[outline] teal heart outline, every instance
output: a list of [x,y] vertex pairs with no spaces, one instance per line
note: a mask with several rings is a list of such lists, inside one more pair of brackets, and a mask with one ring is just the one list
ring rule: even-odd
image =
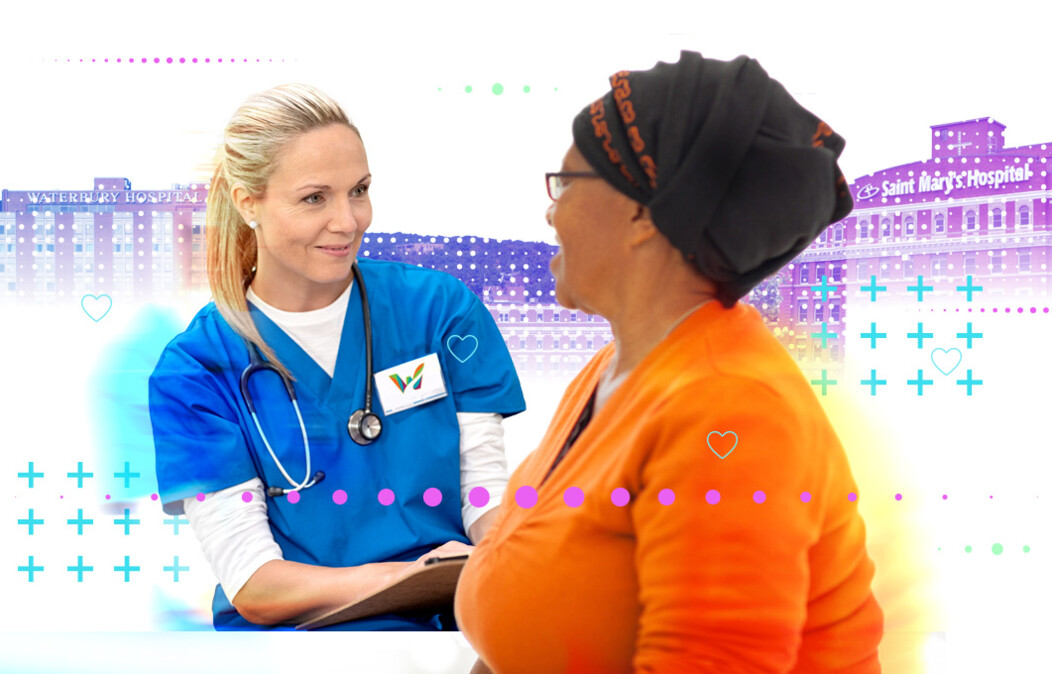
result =
[[[478,338],[470,334],[465,337],[453,334],[448,337],[446,343],[447,349],[453,357],[461,363],[466,363],[475,354],[478,349],[479,343]],[[462,358],[454,351],[451,343],[454,338],[464,342],[469,339],[474,341],[474,345],[470,352],[466,357]]]
[[[98,296],[90,294],[86,294],[82,297],[81,304],[82,309],[87,316],[97,323],[103,319],[109,312],[112,308],[113,304],[112,298],[106,294],[102,294]],[[98,301],[104,298],[110,303],[102,314],[97,318],[92,314],[85,305],[85,303],[88,298]]]
[[[959,367],[963,359],[963,354],[958,348],[954,347],[950,349],[935,348],[931,353],[931,359],[935,368],[945,376],[950,374]],[[935,362],[935,354],[938,350],[946,354],[956,351],[958,357],[957,361],[949,371],[943,371],[939,364]]]
[[[734,431],[719,432],[715,431],[711,431],[706,438],[706,443],[711,451],[722,460],[724,459],[732,453],[738,444],[739,439],[737,435]],[[735,443],[730,450],[721,456],[711,445],[710,439],[713,434],[719,435],[721,438],[729,433],[734,436]]]

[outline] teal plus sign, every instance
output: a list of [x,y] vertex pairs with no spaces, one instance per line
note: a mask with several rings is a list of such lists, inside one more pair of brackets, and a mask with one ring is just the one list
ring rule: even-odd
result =
[[130,488],[130,478],[140,478],[140,472],[130,472],[130,463],[126,461],[124,464],[124,472],[114,472],[114,478],[122,478],[124,481],[124,488]]
[[28,488],[34,488],[34,480],[37,478],[42,478],[45,474],[42,472],[34,472],[34,462],[29,462],[28,467],[28,472],[21,472],[16,475],[20,478],[28,478]]
[[916,291],[918,294],[918,302],[923,302],[923,293],[926,291],[933,291],[935,287],[928,285],[923,285],[923,277],[918,274],[916,286],[908,286],[906,291],[911,292]]
[[834,333],[828,331],[826,322],[822,322],[822,332],[816,333],[811,333],[811,337],[816,338],[821,338],[822,342],[822,348],[827,348],[827,339],[834,339],[838,336]]
[[77,565],[73,566],[73,565],[67,567],[67,570],[71,572],[76,572],[78,577],[76,582],[83,582],[83,573],[93,571],[93,567],[84,565],[82,556],[78,556],[77,561]]
[[822,275],[822,283],[819,285],[814,285],[810,288],[815,291],[821,291],[822,295],[822,302],[828,302],[828,293],[836,290],[836,286],[827,285],[827,275]]
[[967,386],[967,395],[972,396],[972,387],[983,384],[983,380],[977,380],[972,378],[972,369],[967,369],[967,378],[957,380],[957,384]]
[[124,559],[124,566],[114,566],[114,570],[117,571],[123,572],[125,577],[124,580],[126,583],[130,581],[130,573],[140,571],[140,566],[130,566],[130,558],[126,555]]
[[93,477],[93,473],[83,471],[83,462],[78,462],[77,465],[78,470],[75,472],[70,472],[66,475],[71,478],[76,478],[78,482],[78,488],[83,488],[83,479]]
[[188,519],[182,517],[177,515],[172,518],[164,520],[163,524],[171,524],[175,535],[179,534],[179,525],[189,524]]
[[918,369],[918,378],[914,380],[908,380],[907,384],[911,386],[916,385],[918,388],[918,394],[919,396],[923,395],[923,386],[933,384],[933,380],[923,378],[922,370]]
[[822,385],[822,394],[824,397],[827,393],[827,386],[834,385],[838,382],[835,380],[831,380],[827,379],[827,370],[823,369],[822,372],[822,379],[818,380],[812,380],[809,382],[813,385]]
[[957,337],[961,338],[965,338],[967,341],[967,348],[970,349],[972,348],[972,340],[975,339],[982,338],[984,334],[980,333],[976,333],[972,332],[972,323],[968,321],[967,326],[967,331],[963,333],[957,333]]
[[28,531],[29,535],[33,535],[35,526],[39,524],[42,525],[45,521],[42,519],[38,519],[34,518],[34,510],[29,508],[27,519],[19,519],[17,524],[21,525],[23,524],[28,525]]
[[78,528],[78,535],[82,535],[84,526],[93,524],[93,520],[84,518],[83,515],[83,509],[78,509],[78,517],[75,519],[70,519],[66,522],[71,525],[76,525]]
[[180,571],[188,571],[190,567],[186,566],[179,566],[179,556],[174,557],[173,565],[169,566],[165,566],[163,570],[167,572],[173,572],[174,582],[179,582],[179,575]]
[[883,379],[877,380],[875,370],[871,370],[871,376],[869,380],[864,379],[860,381],[862,385],[870,386],[871,390],[871,396],[875,396],[876,392],[876,387],[879,385],[886,385],[887,381]]
[[907,333],[907,338],[914,338],[918,340],[918,349],[923,348],[922,344],[924,339],[933,337],[933,333],[923,331],[922,323],[918,322],[917,332],[911,333]]
[[130,531],[130,526],[140,524],[140,519],[131,519],[129,515],[129,508],[124,508],[124,518],[114,518],[114,524],[119,525],[123,525],[125,529],[124,535],[129,535]]
[[861,336],[864,339],[869,339],[871,342],[871,349],[876,349],[876,340],[879,338],[886,338],[888,333],[877,333],[875,323],[871,323],[871,332],[862,333]]
[[877,277],[873,274],[871,277],[870,285],[861,287],[860,290],[871,294],[871,302],[876,302],[876,293],[880,291],[887,291],[887,286],[877,286],[876,281]]
[[971,303],[972,299],[973,292],[978,292],[984,289],[980,286],[974,286],[972,283],[972,276],[968,275],[966,278],[967,283],[963,286],[957,286],[957,291],[963,291],[967,293],[967,301]]
[[34,560],[34,556],[29,556],[27,566],[18,566],[18,571],[23,571],[28,572],[28,582],[34,582],[35,573],[44,571],[44,567],[41,565],[35,565]]

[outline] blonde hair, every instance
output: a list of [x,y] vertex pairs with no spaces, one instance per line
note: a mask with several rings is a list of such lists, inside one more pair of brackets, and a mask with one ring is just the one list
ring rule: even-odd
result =
[[278,86],[252,96],[237,110],[226,127],[207,201],[206,220],[207,273],[212,296],[221,315],[236,332],[258,347],[264,356],[291,379],[291,374],[277,358],[272,348],[264,342],[248,311],[246,292],[254,276],[257,254],[256,237],[232,202],[232,189],[237,184],[243,185],[254,198],[263,198],[267,184],[274,171],[278,154],[291,141],[302,133],[334,124],[346,125],[361,137],[359,131],[336,102],[316,88],[301,83]]

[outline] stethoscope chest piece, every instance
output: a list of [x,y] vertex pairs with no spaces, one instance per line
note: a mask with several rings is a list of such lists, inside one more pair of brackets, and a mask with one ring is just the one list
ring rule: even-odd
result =
[[356,411],[350,416],[348,424],[348,431],[350,436],[357,444],[364,445],[370,444],[378,438],[382,431],[382,423],[379,417],[374,413],[361,409]]

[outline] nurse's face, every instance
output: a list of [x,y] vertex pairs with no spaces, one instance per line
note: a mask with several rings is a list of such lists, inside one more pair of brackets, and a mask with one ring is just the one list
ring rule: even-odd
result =
[[[552,204],[546,215],[548,222],[555,230],[559,250],[549,265],[556,282],[556,300],[564,307],[607,316],[616,295],[618,269],[622,268],[622,262],[630,251],[624,240],[625,223],[635,209],[634,203],[597,176],[589,177],[564,178],[565,188],[558,201]],[[590,172],[594,171],[574,144],[565,155],[561,172]]]
[[364,146],[358,135],[346,125],[335,124],[303,133],[281,148],[276,158],[276,167],[266,186],[264,197],[255,202],[256,209],[258,257],[253,289],[265,301],[283,310],[302,311],[321,308],[335,301],[351,281],[350,271],[360,246],[363,234],[371,223],[372,211],[368,190],[371,180]]

